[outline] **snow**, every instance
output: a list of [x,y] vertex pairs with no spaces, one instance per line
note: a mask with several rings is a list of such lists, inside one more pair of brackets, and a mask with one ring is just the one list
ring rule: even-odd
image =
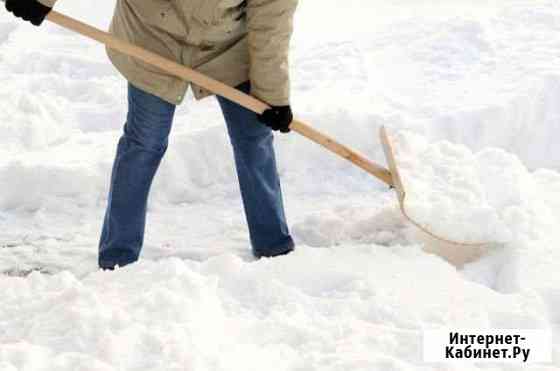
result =
[[[425,327],[459,323],[465,326],[482,327],[486,326],[544,328],[548,325],[541,316],[543,302],[535,295],[521,294],[508,297],[463,279],[457,271],[414,248],[369,246],[347,246],[320,250],[301,249],[290,258],[249,263],[230,253],[201,262],[168,259],[164,262],[144,262],[113,273],[93,273],[81,280],[67,272],[50,277],[35,272],[26,278],[8,278],[2,282],[3,299],[2,318],[9,318],[14,329],[3,337],[10,345],[4,349],[5,359],[17,368],[37,362],[37,370],[70,369],[71,365],[87,365],[88,369],[213,369],[256,370],[273,366],[278,370],[310,369],[339,370],[353,369],[366,370],[388,369],[411,370],[421,348],[421,331]],[[433,273],[411,286],[410,282],[426,269]]]
[[[10,370],[345,370],[558,370],[560,366],[560,249],[560,161],[557,139],[560,135],[560,7],[555,0],[513,0],[506,2],[411,0],[350,0],[346,2],[302,0],[296,21],[292,60],[294,110],[302,119],[383,165],[384,157],[376,133],[382,124],[418,157],[405,158],[403,168],[424,193],[415,199],[423,205],[411,209],[419,219],[433,224],[433,215],[448,215],[451,225],[438,224],[442,233],[456,238],[499,242],[477,260],[461,268],[425,251],[438,248],[402,219],[394,193],[368,175],[297,135],[278,136],[276,140],[289,221],[299,249],[281,258],[255,261],[251,255],[228,139],[214,99],[194,103],[191,96],[178,110],[168,153],[157,176],[150,202],[146,243],[140,263],[112,272],[96,271],[97,244],[106,198],[110,167],[126,111],[125,83],[108,63],[102,47],[50,24],[39,31],[0,13],[0,273],[0,370]],[[548,329],[553,332],[553,364],[544,365],[479,364],[451,365],[422,363],[422,330],[439,327]],[[59,1],[59,10],[106,28],[114,2]],[[453,192],[438,201],[435,190]],[[453,188],[438,182],[454,179]]]
[[472,153],[467,147],[444,141],[430,143],[425,138],[410,132],[403,131],[394,136],[392,140],[395,149],[397,163],[406,195],[404,205],[409,217],[439,237],[465,244],[524,244],[534,240],[541,240],[554,237],[560,221],[560,216],[554,203],[549,203],[548,199],[559,199],[560,178],[558,173],[544,172],[530,172],[515,155],[498,148],[487,148],[477,153]]

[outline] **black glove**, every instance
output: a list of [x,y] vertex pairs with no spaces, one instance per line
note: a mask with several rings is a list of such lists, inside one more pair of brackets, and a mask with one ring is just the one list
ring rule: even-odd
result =
[[293,116],[292,111],[290,106],[274,106],[269,109],[265,110],[263,113],[258,115],[258,120],[265,125],[269,127],[273,130],[283,132],[281,133],[286,133],[290,132],[289,126],[293,120]]
[[52,8],[46,6],[42,4],[36,0],[6,0],[6,9],[11,12],[17,17],[21,18],[32,23],[33,25],[38,26],[42,23]]

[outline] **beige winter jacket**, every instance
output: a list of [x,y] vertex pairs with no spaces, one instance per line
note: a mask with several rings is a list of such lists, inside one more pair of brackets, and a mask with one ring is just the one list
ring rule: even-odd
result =
[[[288,56],[289,41],[292,33],[292,22],[298,0],[118,0],[110,31],[117,37],[157,53],[162,56],[194,69],[231,86],[250,80],[252,85],[252,94],[271,105],[289,105],[289,79]],[[173,104],[181,103],[190,84],[155,68],[114,51],[107,50],[111,61],[130,83]],[[199,99],[211,94],[193,84],[194,96]],[[44,5],[53,6],[57,0],[40,0]]]

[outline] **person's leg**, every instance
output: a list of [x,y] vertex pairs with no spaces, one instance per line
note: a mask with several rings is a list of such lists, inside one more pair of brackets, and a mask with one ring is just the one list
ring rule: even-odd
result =
[[157,97],[143,91],[129,84],[128,91],[129,110],[123,134],[118,144],[117,152],[113,167],[107,208],[99,246],[99,267],[105,269],[112,269],[117,265],[122,266],[135,262],[138,258],[143,244],[148,196],[153,178],[166,151],[170,132],[175,110],[175,106]]
[[[227,126],[234,153],[237,172],[254,255],[258,257],[271,257],[288,253],[294,249],[294,243],[290,235],[286,221],[273,144],[273,135],[270,129],[257,121],[256,114],[222,97],[218,98]],[[251,90],[249,83],[244,83],[237,88],[247,93]]]

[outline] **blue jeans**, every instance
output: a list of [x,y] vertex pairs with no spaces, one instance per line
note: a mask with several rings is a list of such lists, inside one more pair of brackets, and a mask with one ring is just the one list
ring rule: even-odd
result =
[[[168,141],[176,106],[129,84],[128,93],[129,110],[123,134],[118,144],[117,152],[113,167],[107,208],[99,246],[99,267],[109,269],[117,265],[122,266],[135,262],[139,257],[143,244],[149,191],[154,177],[168,146]],[[258,122],[254,113],[224,98],[218,97],[227,126],[233,151],[253,253],[257,257],[271,257],[288,253],[294,249],[294,243],[289,233],[285,215],[273,144],[273,135],[270,129]],[[247,93],[250,89],[249,83],[244,83],[237,88]]]

